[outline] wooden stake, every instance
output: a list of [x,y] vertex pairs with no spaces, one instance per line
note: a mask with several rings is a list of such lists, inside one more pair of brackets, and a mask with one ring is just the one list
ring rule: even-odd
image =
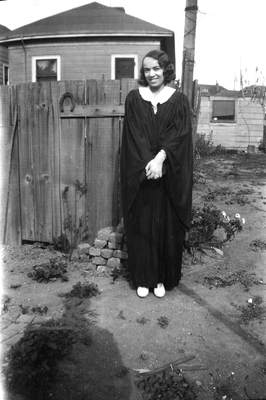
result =
[[194,60],[195,50],[196,29],[197,13],[198,8],[197,5],[197,0],[186,0],[185,17],[184,39],[183,44],[183,54],[182,77],[182,81],[181,83],[182,91],[188,98],[191,106],[193,109],[192,99],[193,101],[193,77],[195,58]]

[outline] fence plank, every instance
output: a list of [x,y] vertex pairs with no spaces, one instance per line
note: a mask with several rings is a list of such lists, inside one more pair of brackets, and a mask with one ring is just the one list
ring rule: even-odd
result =
[[37,128],[33,137],[33,144],[34,148],[33,155],[35,170],[35,179],[34,183],[35,195],[35,233],[37,241],[49,242],[52,235],[52,209],[51,192],[53,172],[52,169],[52,144],[53,146],[52,133],[50,130],[50,108],[49,106],[51,102],[50,83],[48,82],[44,84],[35,85],[37,103],[34,110],[34,117],[36,120],[36,128]]
[[[98,229],[108,226],[117,224],[119,216],[118,201],[118,163],[119,141],[119,118],[113,117],[111,118],[88,118],[86,124],[87,139],[86,152],[86,169],[88,186],[87,203],[91,233],[91,238],[96,237]],[[110,104],[119,104],[120,100],[120,81],[104,81],[99,83],[96,90],[93,81],[93,90],[97,92],[97,98],[98,104],[99,108],[104,101],[107,106]],[[90,94],[92,91],[89,86],[89,90]]]
[[12,134],[12,129],[10,129],[9,116],[9,94],[8,87],[2,87],[0,94],[0,152],[1,168],[0,172],[1,176],[0,183],[0,205],[0,215],[1,243],[4,243],[5,239],[5,231],[7,223],[6,218],[8,203],[9,179],[11,164]]
[[32,140],[32,133],[35,134],[35,126],[32,127],[32,117],[34,114],[34,101],[32,98],[32,85],[21,84],[17,86],[17,93],[18,103],[20,107],[19,147],[19,165],[20,187],[21,208],[22,240],[35,240],[35,227],[34,220],[35,222],[34,201],[34,166]]
[[96,236],[98,230],[103,227],[117,225],[119,216],[117,200],[118,186],[118,149],[119,145],[118,124],[118,118],[113,118],[111,126],[109,120],[87,119],[87,151],[86,153],[87,165],[86,169],[88,178],[88,187],[87,202],[92,236]]
[[[85,176],[85,151],[84,130],[85,128],[84,119],[75,118],[77,119],[60,119],[60,180],[61,194],[67,187],[67,201],[62,202],[62,228],[68,222],[68,227],[65,231],[69,239],[73,244],[75,234],[74,230],[78,228],[80,219],[84,222],[85,218],[85,196],[81,196],[77,190],[76,182],[79,181],[82,185],[86,185]],[[84,81],[76,81],[74,82],[61,82],[60,87],[60,93],[61,97],[64,93],[68,92],[73,95],[75,103],[78,104],[83,100],[84,102]]]
[[128,93],[132,90],[137,89],[139,86],[138,81],[133,79],[122,79],[121,82],[121,104],[125,104],[126,97]]
[[[0,182],[0,240],[4,244],[21,245],[21,232],[19,188],[18,173],[18,107],[16,104],[16,92],[10,90],[10,88],[6,86],[1,88],[0,97],[0,132],[1,166],[0,173],[1,177]],[[13,114],[11,119],[10,110],[10,104],[12,104],[12,110]]]
[[52,147],[51,166],[53,172],[52,179],[51,193],[52,209],[52,236],[50,239],[53,243],[61,236],[62,232],[62,214],[61,209],[62,205],[61,200],[60,173],[60,128],[59,105],[59,93],[58,82],[50,82],[51,93],[51,97],[52,103],[50,106],[49,115],[49,129],[51,137],[52,143]]

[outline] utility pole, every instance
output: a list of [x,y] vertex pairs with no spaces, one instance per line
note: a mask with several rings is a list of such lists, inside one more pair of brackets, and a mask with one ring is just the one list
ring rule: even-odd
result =
[[197,10],[198,12],[197,0],[186,0],[185,17],[184,39],[183,44],[183,51],[182,74],[182,80],[181,84],[182,92],[187,96],[189,101],[192,108],[194,108],[193,89],[193,77],[195,58],[195,46],[196,32]]

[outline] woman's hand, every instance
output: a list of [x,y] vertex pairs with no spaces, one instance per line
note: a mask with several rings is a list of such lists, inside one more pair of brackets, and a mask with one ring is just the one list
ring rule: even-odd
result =
[[147,179],[157,179],[161,177],[162,175],[162,167],[163,163],[162,162],[157,160],[154,157],[154,159],[150,161],[147,165],[145,169],[146,171],[146,175]]
[[166,157],[166,155],[164,151],[162,149],[156,156],[155,158],[150,161],[147,165],[145,169],[146,171],[146,175],[147,179],[157,179],[162,177],[162,171],[163,163]]

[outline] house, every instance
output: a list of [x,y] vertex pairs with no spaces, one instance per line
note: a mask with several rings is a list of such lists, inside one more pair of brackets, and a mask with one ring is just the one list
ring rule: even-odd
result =
[[257,148],[263,136],[264,113],[261,105],[256,102],[252,101],[251,93],[242,93],[242,91],[228,90],[216,83],[216,85],[210,85],[200,84],[201,92],[201,104],[197,132],[206,134],[207,136],[211,134],[214,145],[221,145],[227,148],[246,151],[248,146],[254,146]]
[[153,49],[162,49],[166,51],[173,62],[175,62],[174,39],[174,32],[157,26],[126,14],[123,8],[110,7],[94,2],[35,22],[9,32],[1,32],[0,37],[0,46],[8,47],[9,69],[9,84],[14,85],[22,83],[41,81],[100,79],[138,78],[139,70],[141,61],[147,52]]
[[[8,50],[6,45],[1,43],[0,44],[0,85],[7,85],[9,82],[8,69],[9,71],[8,64]],[[10,30],[6,27],[2,25],[0,25],[0,37],[5,36],[3,37],[7,36],[8,32],[10,32]]]

